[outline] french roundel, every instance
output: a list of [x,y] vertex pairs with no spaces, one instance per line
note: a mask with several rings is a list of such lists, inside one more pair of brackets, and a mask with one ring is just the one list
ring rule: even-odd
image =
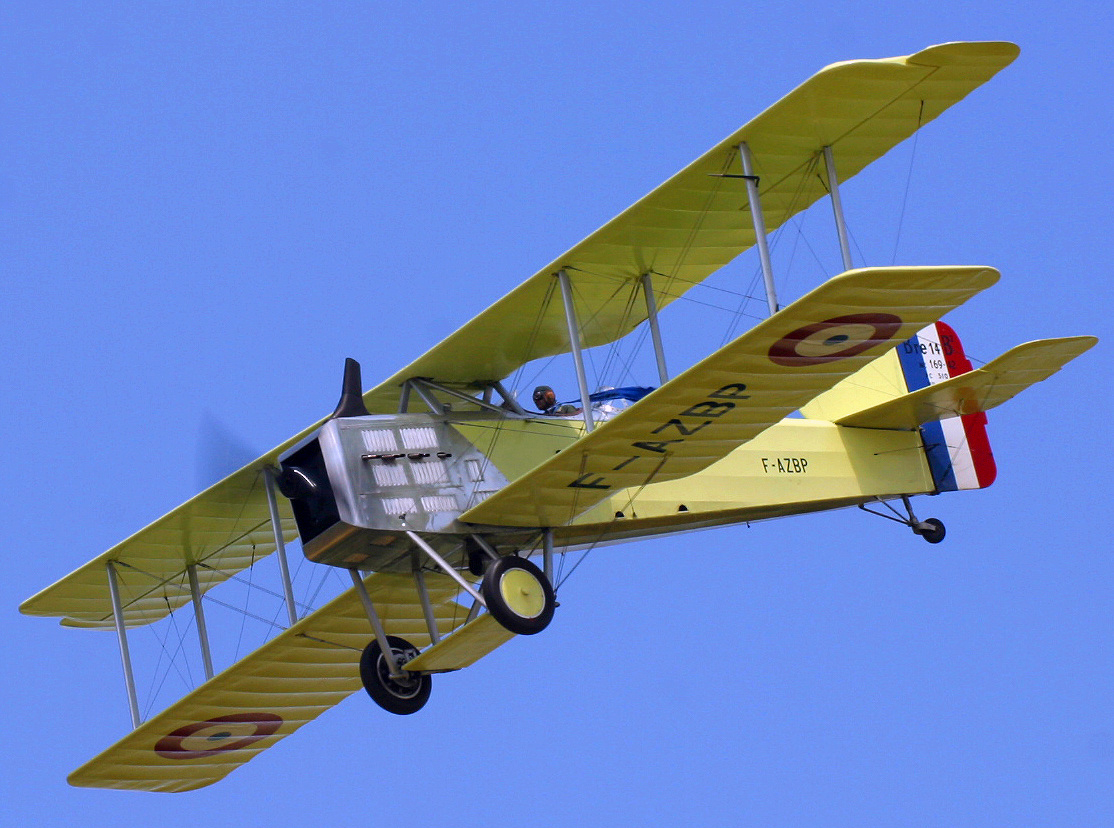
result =
[[790,367],[811,366],[843,359],[857,355],[877,345],[890,341],[901,327],[903,321],[893,314],[877,313],[862,313],[842,316],[804,326],[788,334],[770,347],[768,354],[773,363]]
[[157,754],[165,758],[178,760],[200,758],[243,748],[276,732],[283,722],[282,718],[272,713],[255,712],[228,715],[186,725],[165,736],[156,743],[154,749]]

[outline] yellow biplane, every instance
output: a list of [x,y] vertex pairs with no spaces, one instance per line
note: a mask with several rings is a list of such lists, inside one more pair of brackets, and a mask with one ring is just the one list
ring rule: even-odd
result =
[[[828,66],[415,361],[363,394],[358,363],[346,364],[341,400],[334,412],[23,603],[24,614],[60,617],[66,626],[117,630],[134,730],[69,776],[73,785],[180,792],[211,784],[363,686],[378,704],[396,714],[414,713],[427,702],[433,673],[463,669],[513,637],[542,631],[554,615],[553,557],[568,550],[673,532],[855,506],[901,522],[932,543],[944,539],[943,523],[913,515],[911,496],[989,486],[996,473],[985,430],[985,412],[1049,376],[1097,341],[1088,335],[1029,342],[974,370],[944,315],[998,280],[998,271],[985,266],[853,267],[837,186],[1010,64],[1019,50],[1009,42],[939,44],[907,57],[845,62]],[[770,316],[685,372],[668,376],[657,312],[752,246],[758,247]],[[277,553],[289,626],[265,645],[218,674],[213,672],[203,608],[205,593],[272,550]],[[193,608],[207,680],[171,707],[141,723],[126,631],[158,620],[189,604]],[[845,271],[785,307],[777,306],[766,235],[827,193],[831,198]],[[659,387],[590,390],[581,349],[617,341],[638,329],[651,333]],[[561,408],[540,388],[537,411],[527,410],[503,384],[521,365],[556,354],[571,354],[580,397]],[[302,617],[291,590],[285,546],[298,539],[308,560],[348,571],[353,588]]]

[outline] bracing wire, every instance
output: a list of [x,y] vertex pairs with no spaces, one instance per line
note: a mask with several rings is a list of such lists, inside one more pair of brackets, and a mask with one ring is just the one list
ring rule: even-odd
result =
[[234,652],[234,660],[238,660],[247,618],[251,595],[251,589],[254,573],[254,565],[256,557],[256,546],[253,541],[251,560],[248,570],[249,574],[248,581],[248,589],[245,596],[243,616],[241,616],[240,623],[236,645]]
[[917,127],[914,133],[904,191],[899,216],[893,252],[891,259],[891,265],[896,264],[897,257],[911,185],[920,132],[920,128],[923,124],[924,107],[925,103],[922,99],[919,109]]
[[[554,593],[567,580],[585,559],[589,553],[597,547],[604,537],[608,535],[613,527],[619,519],[618,511],[612,518],[599,532],[567,574],[559,577],[558,582],[554,587]],[[629,498],[627,508],[633,509],[634,502],[646,486],[650,484],[660,471],[671,455],[664,455],[655,468],[651,470],[639,487]],[[564,556],[562,556],[561,569],[563,573]]]

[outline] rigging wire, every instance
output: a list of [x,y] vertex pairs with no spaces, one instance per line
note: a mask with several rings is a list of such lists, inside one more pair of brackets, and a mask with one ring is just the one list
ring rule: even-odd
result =
[[[626,377],[632,382],[637,382],[632,370],[647,341],[648,324],[640,328],[641,322],[631,326],[631,320],[636,314],[637,297],[642,291],[641,274],[636,274],[636,278],[626,277],[619,280],[631,287],[626,299],[623,312],[617,330],[629,333],[640,327],[625,357],[623,353],[623,340],[627,338],[625,333],[612,340],[602,368],[597,371],[590,348],[585,350],[595,376],[597,387],[603,385],[621,385]],[[679,249],[668,274],[650,267],[648,272],[665,278],[665,284],[657,286],[655,292],[676,298],[671,292],[673,284],[679,280],[684,281],[679,275],[689,257],[714,202],[720,195],[726,179],[722,175],[729,169],[734,157],[734,153],[727,153],[720,167],[720,175],[715,177],[705,196],[704,200]],[[586,323],[581,324],[582,328],[603,310],[603,304]],[[611,274],[593,273],[596,277],[609,278]],[[581,272],[592,272],[577,268]]]
[[[589,553],[597,547],[604,537],[608,535],[618,520],[620,512],[617,511],[610,521],[605,525],[566,575],[560,576],[553,588],[555,594],[561,585],[570,577],[585,559]],[[636,499],[659,472],[671,455],[666,453],[661,459],[656,467],[652,470],[634,493],[628,498],[627,507],[633,512],[633,505]],[[562,571],[563,573],[564,555],[562,554]]]
[[[166,634],[160,637],[155,627],[150,622],[145,626],[160,645],[160,653],[152,672],[151,681],[147,691],[147,696],[143,719],[147,717],[161,687],[156,688],[155,683],[165,655],[167,659],[166,673],[164,674],[163,681],[172,669],[176,671],[186,687],[190,689],[191,683],[182,672],[181,667],[176,661],[176,653],[180,651],[184,643],[184,632],[179,638],[178,645],[173,655],[169,652],[166,642],[169,638],[171,630],[167,629]],[[167,606],[168,616],[173,612],[168,599],[164,592],[163,599]]]
[[[186,635],[192,622],[179,631],[174,612],[171,609],[168,597],[164,594],[164,600],[167,605],[169,622],[165,637],[161,640],[153,627],[148,627],[160,644],[161,652],[155,669],[152,673],[151,685],[143,718],[147,718],[167,679],[172,671],[176,672],[188,691],[195,687],[188,657],[182,655]],[[158,667],[161,663],[163,653],[167,658],[167,665],[156,688],[155,681],[158,676]],[[173,652],[169,651],[165,642],[170,639],[172,632],[178,636],[177,645]],[[185,673],[183,674],[181,661],[185,661]]]
[[252,541],[252,550],[251,561],[248,568],[249,575],[248,580],[248,589],[245,595],[244,610],[241,620],[235,649],[234,650],[234,661],[239,660],[239,656],[247,618],[251,595],[251,589],[254,573],[254,567],[257,549],[255,543]]
[[923,120],[925,101],[921,100],[918,115],[917,127],[914,132],[904,192],[901,205],[893,252],[891,259],[891,266],[896,263],[897,256],[910,189],[920,132]]

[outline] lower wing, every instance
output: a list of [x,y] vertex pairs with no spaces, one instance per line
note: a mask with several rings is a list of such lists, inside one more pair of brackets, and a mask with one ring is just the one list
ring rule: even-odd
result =
[[[71,774],[68,781],[75,786],[170,792],[182,792],[211,785],[360,688],[359,663],[362,651],[373,634],[356,590],[350,589],[145,723]],[[431,642],[412,575],[376,574],[364,580],[388,634],[400,636],[421,648]],[[427,574],[425,578],[438,628],[443,635],[464,624],[468,610],[455,601],[458,586],[446,576]]]
[[998,280],[998,271],[988,267],[866,267],[837,276],[761,323],[581,439],[461,516],[463,522],[512,526],[560,526],[618,490],[681,478],[702,470]]

